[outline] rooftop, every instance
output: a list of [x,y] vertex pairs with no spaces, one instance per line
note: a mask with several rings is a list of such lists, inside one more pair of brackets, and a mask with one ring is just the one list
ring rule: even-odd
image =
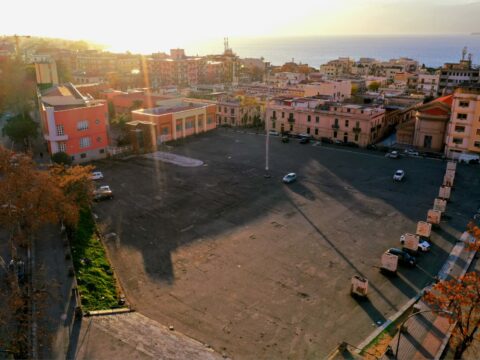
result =
[[144,109],[140,109],[132,112],[150,115],[158,115],[156,116],[162,115],[196,109],[201,108],[207,106],[207,104],[199,103],[189,103],[184,102],[174,105],[168,105],[160,106],[152,108]]

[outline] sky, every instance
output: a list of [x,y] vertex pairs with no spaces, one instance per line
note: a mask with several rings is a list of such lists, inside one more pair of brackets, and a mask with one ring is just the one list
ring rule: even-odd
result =
[[0,35],[20,34],[92,41],[107,46],[108,50],[148,53],[179,47],[193,49],[203,43],[217,41],[221,49],[223,37],[263,37],[351,35],[430,34],[467,34],[480,31],[480,23],[477,19],[480,12],[480,1],[462,0],[260,0],[139,0],[132,1],[118,0],[84,0],[77,2],[61,0],[2,0],[2,14],[16,14],[12,16],[3,16],[0,25]]

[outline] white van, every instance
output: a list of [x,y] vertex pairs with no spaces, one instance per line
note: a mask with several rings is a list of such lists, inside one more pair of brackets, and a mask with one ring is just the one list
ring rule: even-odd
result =
[[458,158],[459,163],[464,163],[468,164],[473,163],[479,163],[480,159],[480,156],[476,154],[474,154],[462,153]]

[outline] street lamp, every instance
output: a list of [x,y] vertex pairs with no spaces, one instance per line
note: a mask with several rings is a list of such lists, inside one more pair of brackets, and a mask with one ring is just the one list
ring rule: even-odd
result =
[[430,309],[426,310],[422,310],[409,315],[401,324],[399,328],[399,330],[396,348],[395,355],[395,359],[399,360],[398,355],[399,347],[400,343],[400,339],[404,325],[411,317],[424,313],[429,313],[427,312],[434,313],[438,313],[436,314],[443,313],[451,315],[452,315],[452,311],[442,310],[433,310]]
[[268,89],[268,94],[266,100],[265,128],[266,132],[266,137],[265,152],[266,156],[265,161],[265,173],[264,177],[266,178],[270,178],[271,176],[269,172],[269,126],[268,111],[268,107],[270,99],[270,86]]

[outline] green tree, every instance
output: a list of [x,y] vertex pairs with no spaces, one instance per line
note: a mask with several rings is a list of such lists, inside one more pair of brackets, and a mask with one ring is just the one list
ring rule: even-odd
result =
[[17,143],[22,143],[26,152],[30,147],[30,143],[32,139],[36,138],[38,134],[37,129],[38,125],[33,121],[27,113],[23,113],[16,116],[9,120],[8,120],[6,124],[2,130],[2,135],[10,138],[12,142]]
[[72,162],[71,156],[64,152],[57,152],[51,156],[52,161],[57,164],[66,165],[70,165]]
[[1,64],[0,65],[0,112],[7,111],[13,112],[15,114],[28,113],[32,106],[32,102],[35,92],[35,85],[31,78],[31,71],[27,71],[27,67],[19,60],[8,60]]
[[116,115],[115,107],[112,101],[108,101],[108,111],[109,119],[114,119]]

